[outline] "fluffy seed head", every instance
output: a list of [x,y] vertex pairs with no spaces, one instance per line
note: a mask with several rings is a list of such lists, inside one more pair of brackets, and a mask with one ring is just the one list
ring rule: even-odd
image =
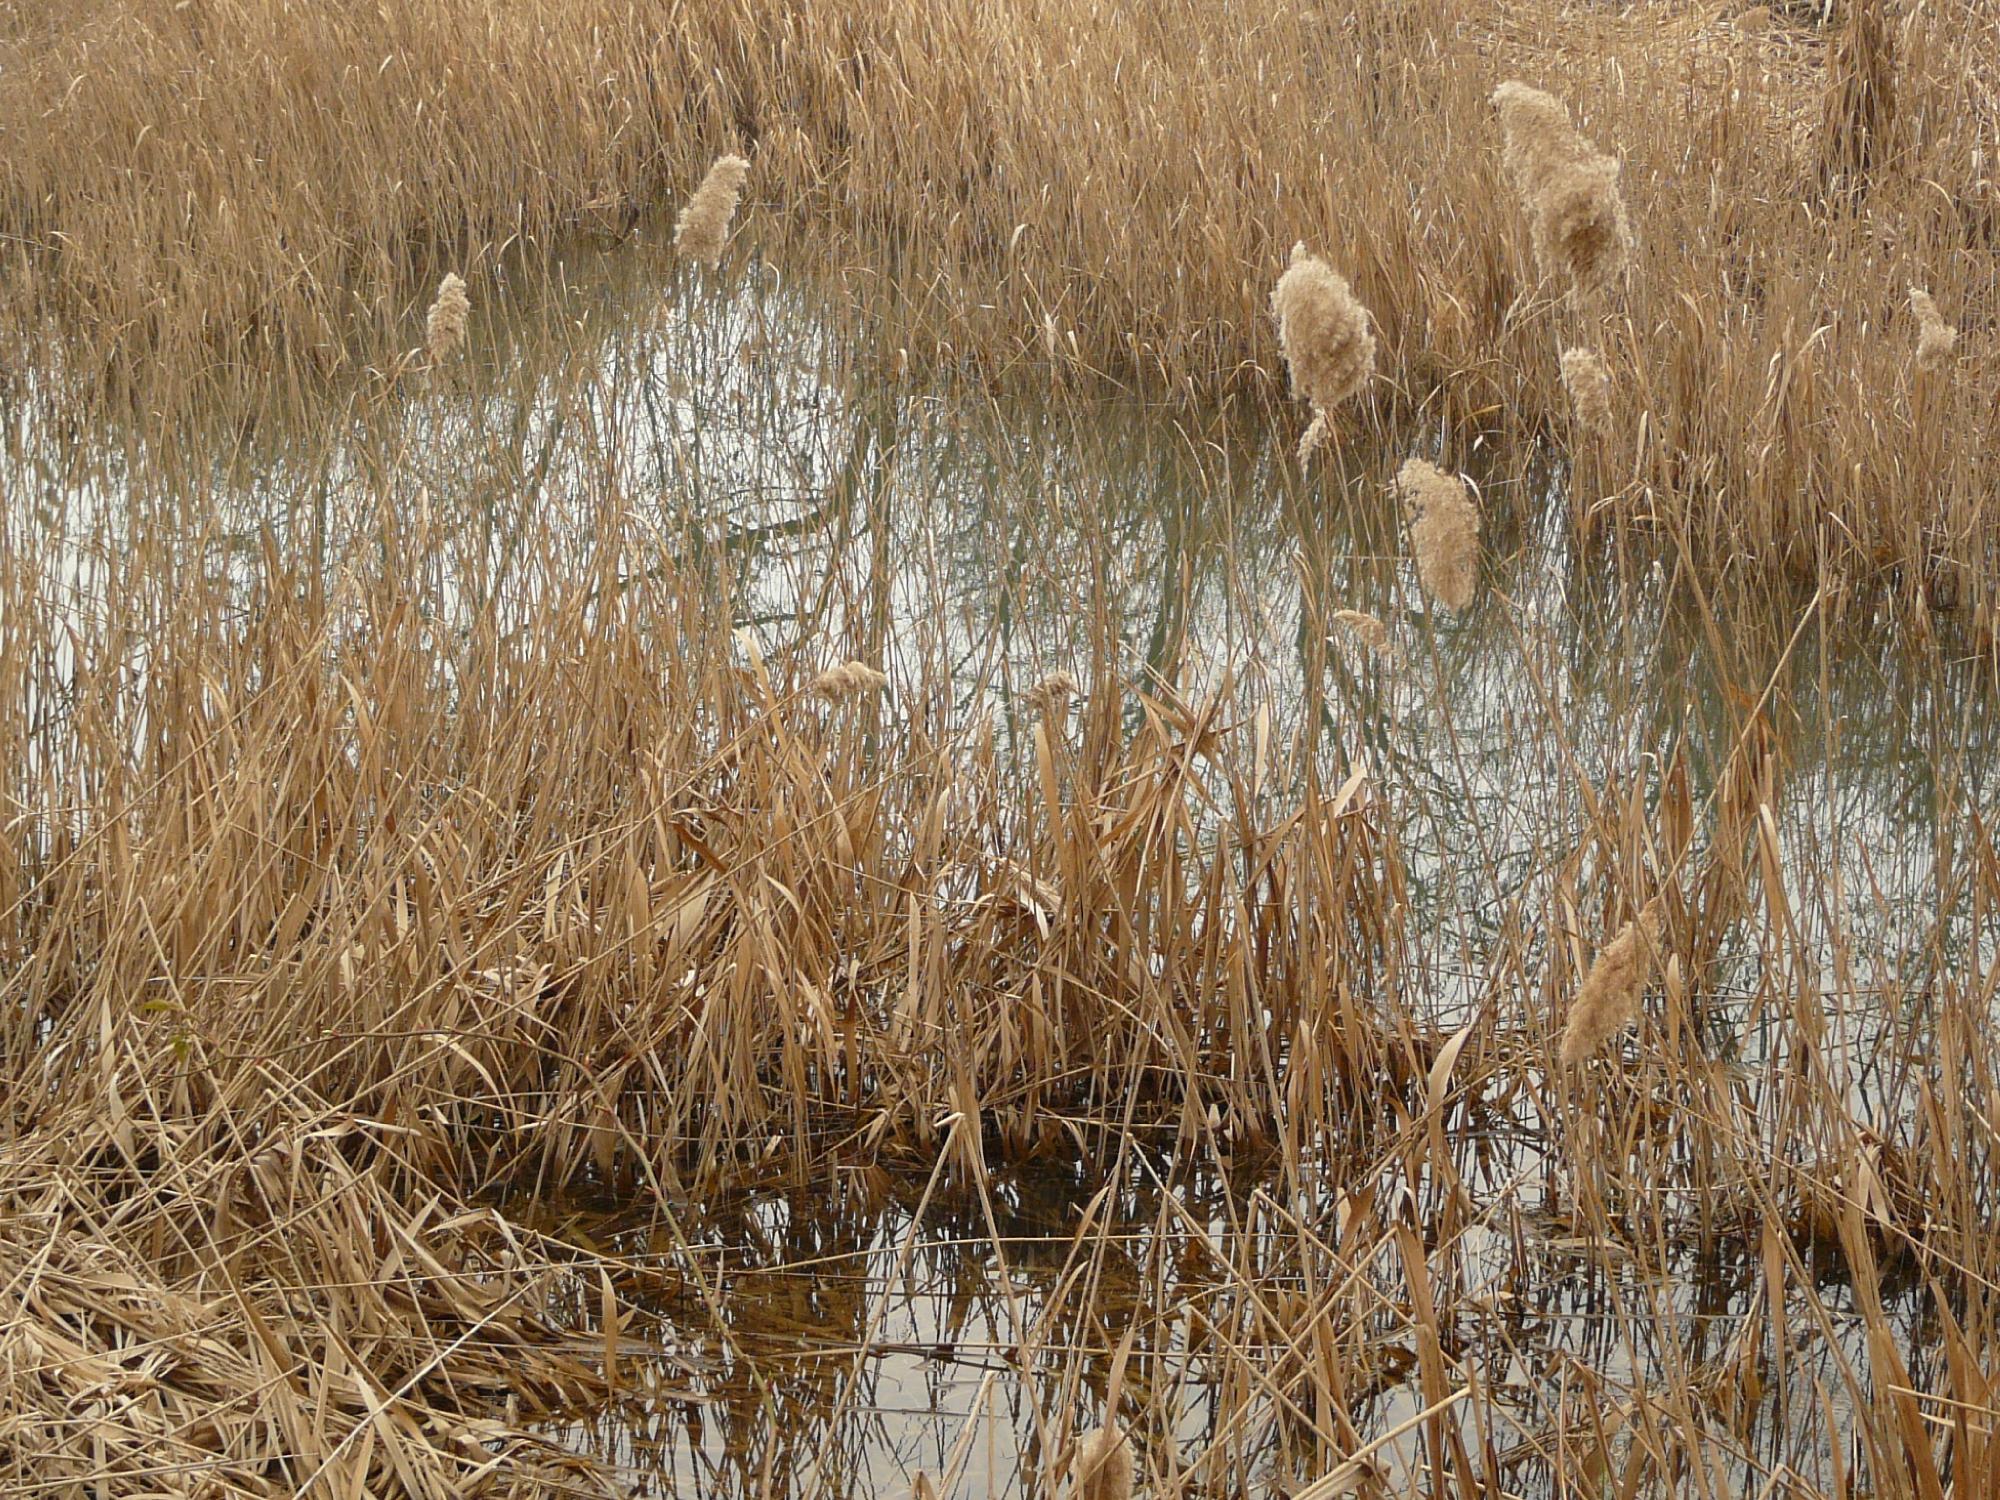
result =
[[732,154],[717,158],[682,211],[676,223],[674,244],[678,253],[712,268],[720,261],[749,166],[745,158]]
[[1395,482],[1409,519],[1420,582],[1428,594],[1447,610],[1461,610],[1471,602],[1478,580],[1480,517],[1464,481],[1421,459],[1410,458],[1400,468]]
[[1343,626],[1363,645],[1379,657],[1388,657],[1391,651],[1388,628],[1377,616],[1360,611],[1343,608],[1333,614],[1332,619]]
[[1065,671],[1057,671],[1044,678],[1028,691],[1024,699],[1036,714],[1045,718],[1062,718],[1081,696],[1081,690],[1074,676]]
[[1571,348],[1561,354],[1561,372],[1563,383],[1570,397],[1575,418],[1581,427],[1601,433],[1608,431],[1611,425],[1611,386],[1609,372],[1603,360],[1595,351],[1582,348]]
[[1958,330],[1943,319],[1932,297],[1927,291],[1912,286],[1909,293],[1911,307],[1919,323],[1916,362],[1920,369],[1934,369],[1946,362],[1953,354],[1958,337]]
[[1079,1440],[1071,1467],[1071,1500],[1130,1500],[1133,1488],[1134,1462],[1130,1441],[1114,1420]]
[[1571,1005],[1561,1045],[1561,1061],[1567,1067],[1586,1061],[1637,1018],[1643,993],[1656,962],[1661,924],[1661,901],[1656,897],[1602,948],[1591,965]]
[[821,697],[834,702],[871,695],[887,690],[886,674],[859,661],[850,661],[827,669],[816,680],[814,690]]
[[1630,260],[1631,230],[1619,184],[1620,162],[1599,152],[1571,126],[1566,106],[1553,96],[1512,80],[1500,85],[1493,96],[1503,130],[1502,168],[1529,215],[1532,247],[1541,274],[1566,277],[1574,295],[1590,298],[1608,289]]
[[454,272],[448,272],[442,279],[426,317],[426,342],[428,354],[433,362],[441,362],[463,343],[469,312],[469,302],[466,283]]
[[[1282,352],[1288,364],[1295,393],[1312,402],[1318,419],[1362,391],[1374,371],[1375,345],[1367,314],[1345,279],[1301,246],[1294,247],[1290,264],[1276,284],[1270,300]],[[1308,452],[1325,440],[1325,425],[1317,420],[1301,449]]]

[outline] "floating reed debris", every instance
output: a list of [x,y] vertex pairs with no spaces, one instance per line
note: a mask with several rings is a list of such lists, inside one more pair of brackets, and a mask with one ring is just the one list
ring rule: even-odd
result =
[[1374,372],[1375,344],[1367,311],[1355,297],[1348,282],[1320,258],[1308,254],[1303,244],[1297,244],[1271,295],[1271,308],[1295,393],[1310,401],[1316,414],[1301,441],[1298,453],[1302,463],[1328,439],[1331,410],[1360,393]]
[[820,697],[835,702],[877,694],[886,690],[888,679],[884,673],[859,661],[851,661],[826,669],[815,682],[814,691]]
[[1387,658],[1392,652],[1387,626],[1376,616],[1359,610],[1343,609],[1335,612],[1331,618],[1342,626],[1363,645],[1379,657]]
[[1611,423],[1611,388],[1609,372],[1603,360],[1595,351],[1578,347],[1563,351],[1560,362],[1563,383],[1570,397],[1575,418],[1582,428],[1599,433],[1609,432]]
[[1130,1440],[1114,1419],[1079,1441],[1071,1468],[1070,1500],[1131,1500],[1134,1478],[1134,1462]]
[[1909,294],[1911,308],[1918,320],[1918,338],[1915,355],[1917,366],[1924,370],[1936,369],[1952,356],[1958,337],[1958,329],[1945,321],[1928,291],[1911,286]]
[[1478,573],[1480,518],[1464,479],[1446,473],[1424,459],[1407,459],[1397,474],[1396,485],[1408,514],[1420,581],[1427,593],[1445,608],[1456,611],[1467,607],[1475,592]]
[[1566,277],[1573,295],[1586,299],[1606,291],[1630,261],[1631,231],[1619,183],[1620,161],[1602,153],[1572,127],[1566,106],[1553,95],[1512,80],[1502,83],[1492,95],[1503,128],[1503,169],[1529,216],[1533,253],[1542,275]]
[[1559,1053],[1564,1066],[1574,1066],[1590,1059],[1637,1018],[1644,990],[1656,961],[1661,915],[1657,896],[1636,918],[1626,924],[1598,954],[1586,974],[1570,1009]]
[[737,154],[724,155],[715,161],[676,221],[674,246],[679,254],[712,268],[719,264],[749,167],[748,161]]
[[469,313],[469,302],[466,283],[456,272],[448,272],[442,279],[426,317],[426,348],[433,363],[442,362],[463,344]]

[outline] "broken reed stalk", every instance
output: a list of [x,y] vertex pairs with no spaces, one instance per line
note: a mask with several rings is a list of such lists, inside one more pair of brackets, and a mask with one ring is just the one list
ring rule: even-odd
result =
[[749,171],[749,162],[741,155],[729,154],[716,159],[675,222],[674,247],[680,255],[713,269],[721,260],[741,192]]
[[1605,294],[1629,263],[1632,237],[1619,181],[1621,166],[1617,158],[1601,153],[1573,128],[1566,105],[1552,95],[1513,80],[1502,83],[1492,96],[1503,130],[1503,169],[1529,218],[1532,250],[1542,276],[1564,278],[1573,296],[1586,300]]
[[1427,593],[1447,610],[1460,611],[1470,605],[1478,584],[1480,516],[1464,480],[1414,456],[1402,465],[1394,484],[1406,510],[1420,582]]
[[1303,463],[1330,438],[1331,412],[1363,391],[1373,373],[1376,348],[1367,312],[1354,295],[1349,283],[1323,260],[1307,253],[1303,244],[1297,244],[1271,295],[1271,312],[1276,322],[1281,352],[1289,367],[1294,393],[1308,400],[1315,413],[1297,451]]

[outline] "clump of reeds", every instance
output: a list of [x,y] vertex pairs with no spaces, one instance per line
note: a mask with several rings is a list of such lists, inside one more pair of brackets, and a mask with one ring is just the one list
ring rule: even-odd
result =
[[1134,1462],[1130,1439],[1114,1419],[1079,1441],[1071,1467],[1070,1500],[1131,1500],[1134,1478]]
[[1465,481],[1424,460],[1411,457],[1400,467],[1395,484],[1408,514],[1419,579],[1428,594],[1447,609],[1461,610],[1471,602],[1478,578],[1480,518]]
[[816,680],[814,690],[817,695],[829,701],[836,702],[869,696],[886,690],[888,679],[884,673],[860,661],[849,661],[826,669]]
[[456,272],[448,272],[442,279],[426,317],[426,348],[433,363],[441,362],[463,345],[469,313],[469,301],[466,283]]
[[1311,402],[1316,416],[1298,446],[1302,462],[1329,438],[1332,409],[1358,395],[1373,374],[1376,350],[1368,314],[1345,279],[1301,244],[1294,246],[1287,270],[1281,275],[1271,295],[1271,310],[1277,325],[1281,350],[1290,371],[1294,392]]
[[715,160],[677,219],[673,243],[678,253],[711,268],[719,264],[749,167],[747,159],[730,153]]
[[1929,292],[1912,286],[1909,291],[1910,307],[1918,320],[1918,337],[1915,354],[1916,363],[1920,369],[1929,370],[1939,367],[1953,355],[1958,337],[1958,330],[1943,318]]
[[1342,626],[1364,646],[1379,657],[1386,658],[1392,653],[1388,629],[1384,622],[1372,614],[1352,609],[1340,609],[1330,617]]
[[1826,84],[1822,102],[1819,172],[1822,187],[1852,194],[1865,187],[1867,176],[1886,148],[1897,110],[1895,82],[1896,51],[1894,34],[1878,0],[1855,0],[1828,56]]
[[1560,1049],[1562,1064],[1571,1067],[1587,1060],[1636,1019],[1645,988],[1656,962],[1661,921],[1660,899],[1656,897],[1634,919],[1625,924],[1595,957],[1571,1005]]
[[1542,275],[1566,277],[1572,292],[1579,297],[1595,296],[1608,288],[1629,262],[1632,233],[1619,184],[1620,162],[1598,150],[1572,126],[1566,106],[1551,94],[1512,80],[1502,83],[1492,95],[1503,128],[1503,168],[1529,217],[1533,252]]
[[1579,425],[1588,430],[1600,433],[1607,432],[1611,425],[1611,385],[1609,371],[1602,358],[1595,351],[1579,347],[1565,350],[1560,359],[1562,379],[1571,400],[1573,412]]

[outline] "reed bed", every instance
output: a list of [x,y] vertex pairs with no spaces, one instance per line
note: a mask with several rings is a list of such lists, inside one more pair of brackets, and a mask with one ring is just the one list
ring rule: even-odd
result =
[[[1978,349],[1993,295],[1968,147],[1988,105],[1985,17],[1967,65],[1926,15],[1855,10],[1834,43],[1784,11],[1738,29],[1681,11],[1577,15],[1552,49],[1544,10],[1097,14],[1073,7],[564,8],[163,6],[105,0],[81,12],[14,8],[0,93],[15,310],[32,356],[0,479],[0,1278],[0,1473],[10,1493],[139,1496],[881,1493],[860,1459],[913,1267],[973,1247],[914,1358],[979,1362],[1019,1441],[988,1487],[1051,1495],[1680,1494],[1936,1499],[1994,1488],[1999,1254],[1991,668],[1942,617],[1984,606],[1990,525],[1974,449],[1992,392]],[[1494,87],[1532,71],[1573,183],[1516,215]],[[568,260],[587,235],[681,240],[612,295],[576,291]],[[980,1435],[970,1418],[894,1489],[964,1494]],[[937,482],[949,461],[1008,478],[1025,500],[986,515]],[[1885,637],[1855,578],[1900,579],[1903,630]],[[1331,461],[1299,470],[1284,363]],[[192,419],[228,383],[279,394]],[[966,384],[1034,371],[1038,403]],[[646,1471],[667,1439],[718,1463]],[[1550,527],[1554,463],[1578,525]]]
[[[1567,155],[1584,223],[1607,225],[1584,279],[1604,291],[1589,340],[1610,367],[1631,434],[1581,507],[1675,536],[1718,574],[1886,578],[1931,607],[1985,608],[1995,525],[1979,462],[2000,379],[1978,351],[1996,314],[1989,159],[2000,91],[2000,34],[1990,7],[1847,6],[1819,25],[1800,6],[1765,10],[1761,27],[1665,0],[1619,14],[1530,0],[1481,9],[1281,6],[1254,19],[1167,6],[1109,24],[1076,0],[1016,4],[631,7],[533,0],[496,15],[465,0],[296,12],[255,0],[68,0],[12,8],[0,109],[9,298],[28,346],[62,345],[61,377],[142,412],[201,409],[238,396],[246,372],[286,393],[357,380],[394,363],[442,272],[515,285],[545,276],[559,242],[665,232],[720,154],[754,161],[735,252],[843,286],[895,358],[997,379],[1039,368],[1052,346],[1080,376],[1185,398],[1235,389],[1282,395],[1264,299],[1292,244],[1304,239],[1351,282],[1381,349],[1376,416],[1419,410],[1459,428],[1560,435],[1565,390],[1548,342],[1575,343],[1570,312],[1547,306],[1533,248],[1560,239],[1548,194],[1525,222],[1512,209],[1495,88],[1516,83],[1573,118],[1592,145]],[[1966,334],[1949,393],[1912,391],[1907,347],[1886,334],[1909,285],[1925,286]],[[1613,162],[1619,212],[1600,206]]]

